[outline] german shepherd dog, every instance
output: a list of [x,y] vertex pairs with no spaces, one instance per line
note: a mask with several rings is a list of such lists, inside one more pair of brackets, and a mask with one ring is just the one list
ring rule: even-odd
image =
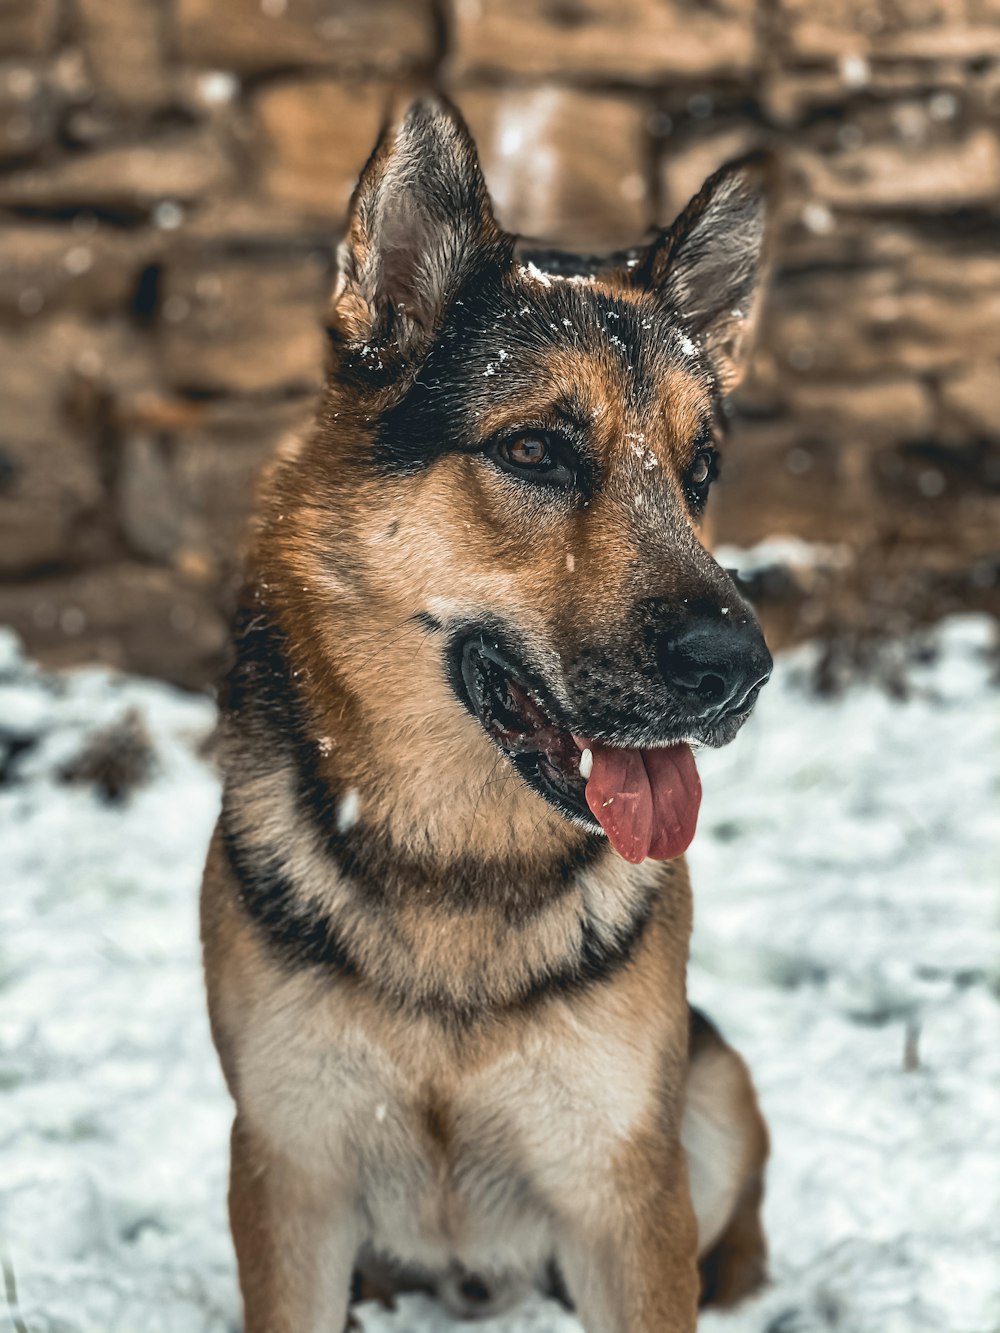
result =
[[683,854],[693,836],[701,792],[690,744],[722,745],[736,736],[772,666],[753,613],[698,539],[699,522],[716,469],[722,399],[739,380],[762,271],[770,166],[750,158],[714,174],[676,223],[645,247],[600,260],[521,253],[495,220],[474,146],[457,112],[426,98],[385,131],[356,188],[329,318],[331,365],[313,426],[274,461],[253,538],[221,724],[224,797],[203,886],[203,940],[213,1034],[237,1109],[232,1135],[230,1210],[248,1333],[319,1333],[343,1327],[358,1274],[384,1289],[421,1284],[461,1315],[493,1313],[535,1283],[566,1294],[588,1333],[690,1333],[701,1299],[736,1300],[763,1279],[765,1248],[759,1213],[768,1137],[745,1065],[685,998],[692,900]]

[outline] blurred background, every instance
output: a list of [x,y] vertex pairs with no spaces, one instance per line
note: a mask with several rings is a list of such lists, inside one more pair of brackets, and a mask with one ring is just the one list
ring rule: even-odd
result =
[[320,315],[331,286],[334,249],[351,188],[394,91],[428,83],[447,90],[469,118],[504,225],[554,244],[599,249],[639,240],[652,224],[666,224],[721,161],[762,143],[780,151],[788,167],[776,266],[752,377],[737,401],[733,437],[711,513],[716,541],[759,550],[743,562],[776,643],[817,635],[830,645],[830,677],[868,659],[882,638],[956,608],[1000,608],[1000,0],[112,0],[4,0],[0,21],[0,617],[17,629],[31,653],[52,666],[97,659],[196,688],[211,680],[222,660],[237,548],[258,467],[280,436],[306,416],[321,370]]

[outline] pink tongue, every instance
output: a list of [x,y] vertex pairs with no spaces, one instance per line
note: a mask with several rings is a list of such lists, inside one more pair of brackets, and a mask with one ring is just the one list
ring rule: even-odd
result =
[[592,742],[593,768],[585,789],[588,806],[623,859],[637,864],[647,857],[663,861],[680,856],[690,845],[695,832],[701,797],[701,786],[691,749],[684,743],[661,749],[631,750],[613,748]]

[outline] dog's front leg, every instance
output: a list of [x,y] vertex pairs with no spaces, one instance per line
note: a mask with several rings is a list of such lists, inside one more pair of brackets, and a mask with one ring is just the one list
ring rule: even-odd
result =
[[328,1180],[312,1178],[269,1149],[237,1117],[232,1130],[229,1207],[245,1313],[244,1333],[330,1333],[346,1327],[352,1270],[359,1242],[358,1218],[351,1191],[333,1188]]
[[697,1227],[690,1196],[685,1159],[679,1141],[631,1152],[621,1171],[616,1170],[611,1185],[593,1191],[591,1204],[564,1228],[559,1249],[560,1264],[579,1317],[587,1333],[695,1333],[700,1285],[697,1266]]

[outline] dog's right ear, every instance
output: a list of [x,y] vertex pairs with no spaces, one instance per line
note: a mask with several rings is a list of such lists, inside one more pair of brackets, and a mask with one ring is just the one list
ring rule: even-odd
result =
[[427,98],[413,103],[400,123],[387,127],[362,173],[351,203],[346,234],[339,253],[340,270],[329,319],[331,340],[353,344],[394,342],[405,356],[415,356],[426,346],[463,282],[484,263],[500,261],[504,237],[496,224],[474,144],[460,114],[442,100]]
[[628,273],[628,283],[647,287],[665,299],[695,337],[701,339],[715,369],[721,391],[728,393],[737,386],[745,371],[752,334],[759,313],[761,285],[766,262],[777,180],[777,163],[769,154],[757,152],[719,168],[678,218],[646,251],[643,261]]

